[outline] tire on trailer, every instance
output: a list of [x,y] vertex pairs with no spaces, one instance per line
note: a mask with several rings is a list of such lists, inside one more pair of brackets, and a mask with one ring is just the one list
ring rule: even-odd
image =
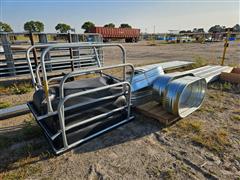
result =
[[139,40],[139,38],[135,38],[135,39],[136,44]]
[[126,43],[130,43],[134,42],[134,38],[126,38],[125,41]]
[[103,42],[111,42],[111,39],[107,38],[105,38],[104,37]]

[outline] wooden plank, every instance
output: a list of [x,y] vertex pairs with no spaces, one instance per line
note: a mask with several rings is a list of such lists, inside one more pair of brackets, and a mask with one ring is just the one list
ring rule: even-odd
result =
[[167,126],[175,122],[180,119],[179,117],[170,113],[163,109],[163,108],[159,103],[151,101],[147,103],[136,107],[135,110],[137,112],[160,122],[166,126]]

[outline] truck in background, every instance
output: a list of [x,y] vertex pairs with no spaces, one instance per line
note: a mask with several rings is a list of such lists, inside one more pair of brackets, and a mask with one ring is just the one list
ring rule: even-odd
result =
[[112,40],[117,40],[124,39],[126,43],[127,42],[138,42],[140,37],[140,29],[128,28],[118,28],[100,27],[92,27],[89,32],[92,33],[97,33],[102,35],[103,39],[104,42],[108,42]]

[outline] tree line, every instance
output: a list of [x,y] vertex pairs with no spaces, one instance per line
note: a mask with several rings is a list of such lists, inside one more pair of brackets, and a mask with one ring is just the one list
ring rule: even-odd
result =
[[[42,22],[38,21],[29,21],[24,24],[24,29],[25,31],[34,32],[40,32],[44,31],[44,25]],[[65,33],[73,29],[70,25],[63,23],[59,23],[55,26],[55,30],[61,33]],[[215,25],[209,28],[208,32],[216,33],[223,32],[227,31],[226,30],[226,26],[216,25]],[[13,31],[12,27],[8,24],[3,22],[0,22],[0,33],[1,31],[6,32],[13,32]],[[91,28],[95,27],[95,25],[93,22],[87,21],[80,27],[85,30],[86,34],[88,31],[89,33]],[[181,30],[180,33],[203,33],[205,32],[203,28],[195,28],[192,30]],[[231,28],[231,31],[236,32],[240,32],[240,25],[238,24],[237,24]],[[119,28],[133,28],[128,24],[124,23],[120,25]],[[111,23],[107,24],[105,24],[104,27],[114,28],[116,27],[115,24]]]
[[[31,20],[33,21],[29,21],[24,24],[24,30],[30,32],[43,32],[44,30],[44,25],[42,22],[38,21],[35,21]],[[72,31],[74,30],[70,25],[63,23],[59,23],[55,26],[55,30],[61,33],[66,33],[72,30]],[[13,31],[12,27],[8,24],[3,22],[0,22],[0,32],[13,32]],[[87,21],[80,27],[83,29],[84,29],[86,33],[91,31],[90,30],[90,29],[95,27],[95,25],[93,22]],[[119,28],[133,28],[128,24],[124,23],[120,25]],[[107,24],[105,24],[104,27],[114,28],[116,27],[115,24],[111,23]]]
[[[227,32],[226,31],[228,28],[225,27],[227,26],[215,25],[211,27],[210,28],[208,31],[208,32],[213,33]],[[182,30],[178,33],[205,33],[204,28],[195,28],[192,30]],[[231,28],[230,28],[232,32],[240,32],[240,25],[238,24],[235,25]]]

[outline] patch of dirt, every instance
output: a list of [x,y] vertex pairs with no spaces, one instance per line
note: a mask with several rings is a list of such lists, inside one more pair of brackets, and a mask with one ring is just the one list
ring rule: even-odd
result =
[[32,98],[33,92],[28,93],[19,95],[12,95],[4,96],[0,96],[1,98],[1,102],[9,102],[12,106],[17,105],[24,104],[29,101],[33,99]]

